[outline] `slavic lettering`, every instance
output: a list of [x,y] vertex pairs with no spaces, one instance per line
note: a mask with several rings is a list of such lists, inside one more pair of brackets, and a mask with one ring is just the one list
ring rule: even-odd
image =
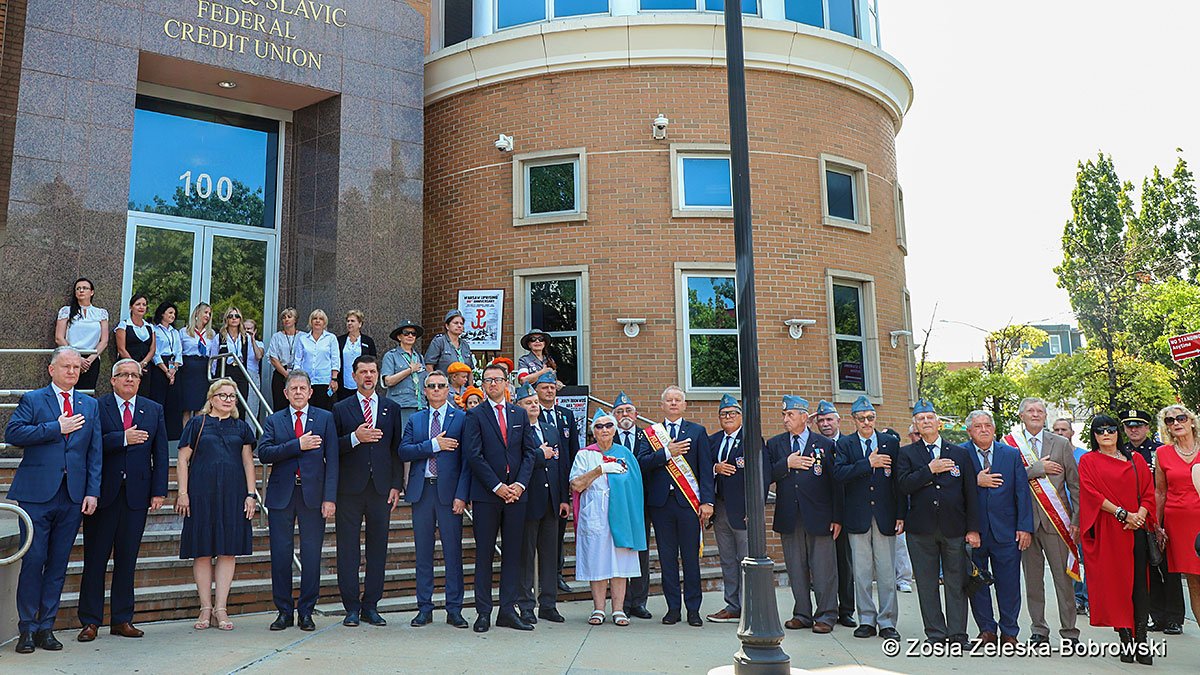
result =
[[164,21],[163,32],[170,38],[241,54],[251,53],[257,58],[288,63],[302,69],[322,69],[324,54],[288,42],[298,40],[303,25],[310,23],[330,25],[340,28],[346,25],[345,9],[312,0],[240,0],[242,7],[228,5],[216,0],[195,0],[195,23],[173,18]]

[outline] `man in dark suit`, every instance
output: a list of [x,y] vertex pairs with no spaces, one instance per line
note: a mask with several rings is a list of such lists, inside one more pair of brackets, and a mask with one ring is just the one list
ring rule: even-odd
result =
[[748,542],[746,528],[744,472],[744,459],[742,441],[742,408],[735,398],[727,394],[720,401],[718,415],[721,430],[709,436],[710,453],[713,459],[714,489],[714,512],[712,521],[717,543],[722,573],[724,608],[706,617],[709,621],[720,623],[735,623],[740,621],[741,608],[740,563],[748,554]]
[[[703,626],[700,610],[702,595],[699,564],[699,551],[703,524],[712,517],[715,486],[707,432],[704,426],[682,419],[687,405],[683,389],[673,385],[665,389],[661,397],[661,407],[665,416],[664,425],[670,440],[660,448],[652,447],[648,437],[644,434],[636,452],[647,493],[647,509],[654,526],[662,573],[662,587],[668,609],[661,622],[668,625],[677,624],[681,618],[681,590],[679,580],[680,565],[683,571],[682,603],[687,607],[687,623],[692,626]],[[696,482],[694,499],[686,493],[693,490],[689,482],[677,483],[666,466],[677,457],[682,457]]]
[[70,553],[83,515],[91,515],[97,507],[101,484],[102,454],[101,428],[95,399],[74,391],[82,368],[82,359],[78,351],[70,347],[59,347],[54,351],[49,368],[51,385],[24,394],[6,426],[5,441],[23,448],[22,458],[7,496],[27,512],[33,523],[32,534],[21,524],[22,535],[31,541],[22,563],[17,584],[16,602],[19,620],[19,635],[16,645],[16,653],[32,653],[36,647],[53,651],[63,649],[53,631]]
[[516,606],[520,578],[520,564],[527,500],[525,492],[531,481],[539,443],[528,419],[527,411],[505,402],[506,377],[503,367],[490,365],[483,370],[484,391],[488,400],[468,412],[463,435],[464,452],[472,476],[471,499],[474,505],[473,525],[476,543],[475,603],[478,614],[473,631],[487,632],[491,625],[493,560],[497,534],[502,532],[500,603],[496,625],[521,630],[533,630],[533,626],[519,617]]
[[[343,625],[358,626],[360,618],[375,626],[385,626],[387,621],[378,613],[377,604],[382,596],[389,535],[390,514],[398,504],[403,483],[403,464],[396,454],[402,433],[400,406],[390,399],[378,395],[376,388],[379,378],[378,362],[373,355],[362,355],[353,360],[350,368],[357,387],[351,396],[336,403],[333,410],[339,442],[338,474],[339,478],[335,524],[337,543],[337,577],[342,602],[346,612]],[[359,571],[360,561],[360,530],[365,516],[366,571],[360,599]]]
[[[858,625],[854,618],[856,589],[854,581],[855,571],[851,542],[847,535],[835,539],[838,579],[838,623],[845,627],[854,628]],[[840,416],[835,405],[825,400],[820,400],[813,416],[813,423],[809,426],[834,443],[834,461],[837,465],[838,442],[843,436],[840,430]]]
[[[289,372],[284,391],[290,405],[269,416],[258,446],[259,459],[264,463],[272,465],[265,496],[268,513],[272,575],[272,589],[278,616],[270,626],[270,630],[283,630],[293,624],[293,607],[297,616],[296,622],[301,630],[314,631],[315,625],[312,616],[319,590],[321,552],[324,536],[325,520],[335,516],[339,473],[338,438],[333,413],[309,405],[312,389],[308,374],[299,368]],[[294,533],[299,523],[301,576],[299,601],[294,601],[292,587],[292,562],[294,551]]]
[[[965,646],[968,642],[966,631],[967,603],[964,590],[967,557],[964,541],[974,548],[980,546],[978,497],[972,470],[973,463],[964,449],[944,441],[939,434],[940,422],[931,402],[922,398],[913,408],[913,424],[921,440],[901,447],[897,465],[900,489],[908,497],[909,505],[905,525],[907,544],[912,562],[926,638],[934,642],[954,642]],[[942,572],[946,597],[944,615],[939,590],[939,568]]]
[[[569,466],[564,449],[566,445],[555,422],[556,413],[552,408],[549,416],[544,417],[539,395],[527,384],[518,388],[514,401],[528,412],[530,425],[538,438],[539,446],[527,495],[526,516],[524,529],[518,606],[522,620],[535,625],[539,617],[559,624],[565,620],[557,610],[558,548],[558,524],[570,510]],[[535,568],[537,579],[537,591],[535,599]],[[553,380],[553,372],[544,375]],[[534,614],[535,605],[539,611]]]
[[[560,451],[565,449],[566,453],[561,459],[565,468],[564,472],[568,474],[580,447],[580,435],[573,412],[565,407],[557,405],[558,386],[555,372],[543,373],[533,385],[541,408],[541,420],[555,426],[562,443]],[[557,576],[558,592],[569,593],[573,591],[562,576],[565,559],[563,543],[567,525],[567,517],[557,518],[557,547],[558,553]],[[570,502],[569,490],[566,501]]]
[[[875,431],[876,412],[868,398],[862,395],[852,404],[851,413],[857,433],[841,437],[836,443],[835,477],[844,489],[843,528],[853,550],[854,571],[853,575],[859,619],[854,637],[869,638],[877,634],[884,639],[901,639],[896,627],[898,612],[895,577],[896,536],[904,530],[907,502],[896,485],[897,479],[894,469],[900,444],[895,436]],[[877,611],[872,595],[872,580],[877,580],[879,603]]]
[[[637,426],[637,408],[624,392],[620,392],[614,402],[613,415],[618,425],[614,442],[623,446],[635,453],[643,440],[644,434]],[[646,606],[649,588],[649,546],[647,549],[639,552],[640,576],[629,580],[624,601],[624,611],[628,616],[651,620],[652,616]],[[651,520],[645,517],[646,541],[650,541]],[[645,500],[648,494],[648,484],[643,481],[643,502],[644,512],[649,513],[645,506]]]
[[446,373],[436,371],[429,373],[423,385],[427,407],[414,413],[406,423],[399,451],[400,461],[411,463],[405,498],[412,506],[413,531],[416,553],[416,586],[418,613],[410,622],[415,628],[431,624],[433,608],[435,529],[439,532],[445,569],[447,623],[457,628],[466,628],[468,624],[461,614],[464,591],[462,551],[462,516],[470,496],[471,476],[461,447],[466,412],[449,405],[449,382]]
[[[808,429],[809,402],[800,396],[786,395],[783,399],[783,421],[786,432],[770,438],[767,445],[772,477],[776,485],[776,507],[772,528],[781,535],[785,562],[794,599],[792,618],[785,622],[785,628],[794,630],[810,628],[817,634],[829,634],[838,619],[835,540],[840,535],[843,505],[843,491],[834,479],[833,443],[823,436]],[[814,613],[809,588],[815,592],[817,608]]]
[[137,395],[142,374],[141,364],[132,359],[123,359],[114,364],[111,382],[114,393],[100,399],[98,403],[103,451],[102,478],[97,511],[83,519],[84,563],[80,584],[78,616],[83,627],[77,638],[81,643],[95,640],[104,612],[104,583],[109,557],[113,560],[111,603],[111,634],[127,637],[141,637],[144,633],[133,625],[135,567],[148,512],[162,507],[167,492],[169,461],[163,408],[158,403]]
[[969,599],[973,616],[980,631],[977,641],[990,644],[1000,642],[1016,645],[1019,629],[1021,561],[1022,552],[1030,546],[1033,529],[1032,503],[1026,471],[1018,449],[995,442],[995,427],[990,414],[982,410],[974,410],[965,419],[971,441],[961,446],[968,451],[976,478],[981,529],[979,546],[972,551],[973,561],[980,570],[991,571],[994,578],[1000,618],[998,626],[993,613],[990,587],[984,587]]

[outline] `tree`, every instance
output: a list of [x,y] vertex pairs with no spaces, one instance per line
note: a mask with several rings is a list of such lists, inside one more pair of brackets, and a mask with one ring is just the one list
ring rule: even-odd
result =
[[964,368],[947,374],[941,379],[941,398],[935,405],[940,413],[963,418],[974,409],[985,408],[992,414],[997,429],[1006,429],[1016,421],[1017,405],[1025,393],[1021,375],[1010,372],[998,372],[990,373],[978,368]]
[[1178,279],[1171,279],[1154,287],[1136,304],[1131,316],[1130,327],[1131,343],[1142,346],[1137,356],[1142,359],[1158,363],[1174,374],[1177,393],[1183,403],[1193,409],[1200,407],[1200,359],[1195,358],[1177,363],[1171,360],[1168,342],[1170,337],[1200,329],[1200,286]]
[[264,200],[262,187],[252,191],[241,181],[233,179],[230,200],[222,200],[214,193],[205,198],[194,188],[186,192],[182,186],[177,186],[173,195],[173,203],[167,203],[159,194],[152,197],[153,204],[144,204],[138,209],[130,201],[130,209],[211,221],[256,226],[263,226]]
[[[692,334],[689,345],[691,360],[691,381],[694,386],[715,387],[738,387],[739,381],[737,334]],[[710,280],[713,294],[707,301],[701,299],[696,289],[689,289],[688,296],[689,325],[693,329],[737,329],[736,316],[733,310],[736,302],[735,285],[733,278],[714,277]]]
[[[1175,395],[1172,386],[1173,374],[1159,363],[1143,361],[1121,351],[1110,353],[1098,348],[1087,348],[1068,355],[1060,355],[1048,362],[1032,369],[1026,378],[1026,385],[1030,391],[1061,407],[1072,400],[1078,401],[1074,411],[1077,418],[1085,418],[1099,412],[1115,413],[1130,408],[1156,411],[1175,401]],[[1112,389],[1111,382],[1115,377],[1116,389]]]

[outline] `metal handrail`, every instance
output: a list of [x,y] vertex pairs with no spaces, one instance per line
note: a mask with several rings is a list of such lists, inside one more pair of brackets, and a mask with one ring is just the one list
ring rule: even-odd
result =
[[24,542],[18,551],[13,555],[0,560],[0,566],[10,565],[23,557],[31,546],[33,533],[33,524],[31,519],[27,512],[19,506],[15,504],[0,502],[0,511],[13,511],[23,521],[27,535]]
[[[206,367],[209,382],[226,377],[225,369],[228,359],[232,359],[239,370],[243,373],[252,392],[256,396],[259,403],[268,416],[274,412],[259,388],[238,355],[232,352],[227,352],[207,357],[208,363],[220,360],[220,375],[215,375],[210,367]],[[265,430],[255,417],[248,415],[246,416],[253,424],[261,437]],[[235,392],[244,409],[249,411],[249,403],[236,386]]]

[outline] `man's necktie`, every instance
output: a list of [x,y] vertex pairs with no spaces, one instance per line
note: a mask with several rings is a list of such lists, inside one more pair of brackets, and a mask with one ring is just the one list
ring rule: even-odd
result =
[[368,427],[373,427],[373,415],[372,413],[370,399],[363,399],[362,403],[363,405],[363,413],[365,422]]
[[[303,411],[296,411],[295,414],[296,418],[294,430],[297,438],[299,438],[305,434],[304,425],[302,419]],[[298,461],[296,475],[299,478],[301,474]]]
[[668,426],[670,426],[670,436],[673,441],[677,438],[678,428],[678,423],[672,423]]
[[507,445],[507,426],[503,404],[497,404],[495,407],[498,423],[504,443]]
[[123,421],[124,429],[127,430],[131,428],[133,424],[131,406],[129,401],[125,401],[124,404]]
[[623,446],[629,449],[634,450],[631,439],[632,433],[626,430],[623,434]]
[[931,460],[936,458],[935,452],[937,448],[936,444],[928,443],[926,445]]
[[727,462],[731,453],[731,448],[733,437],[727,436],[720,455],[719,461],[723,463]]
[[983,458],[983,465],[984,471],[991,473],[991,459],[990,461],[991,448],[986,450],[980,450]]
[[[69,392],[62,392],[61,395],[63,398],[63,405],[64,415],[68,417],[73,417],[73,411]],[[68,433],[64,438],[69,438],[70,434]]]
[[867,455],[870,455],[872,451],[871,444],[872,446],[872,439],[868,439],[870,438],[864,440],[865,451]]
[[[442,431],[440,420],[440,410],[434,410],[430,428],[430,438],[438,436]],[[427,465],[428,470],[431,476],[435,478],[438,476],[437,453],[433,453],[429,459]]]
[[800,440],[800,436],[793,436],[792,443],[792,451],[793,453],[801,451]]
[[1040,456],[1040,439],[1036,436],[1031,438],[1031,443],[1033,450],[1035,454]]

